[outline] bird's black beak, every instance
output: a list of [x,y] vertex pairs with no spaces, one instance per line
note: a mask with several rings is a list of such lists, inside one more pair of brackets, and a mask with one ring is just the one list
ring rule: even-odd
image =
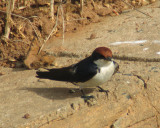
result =
[[112,61],[112,57],[107,57],[106,60],[108,61]]

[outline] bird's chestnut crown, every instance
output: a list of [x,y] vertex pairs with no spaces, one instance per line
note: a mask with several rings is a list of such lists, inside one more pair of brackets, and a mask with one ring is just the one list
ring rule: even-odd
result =
[[93,57],[97,59],[101,59],[99,58],[103,59],[112,58],[112,52],[109,48],[105,47],[99,47],[97,48],[93,51],[92,56]]

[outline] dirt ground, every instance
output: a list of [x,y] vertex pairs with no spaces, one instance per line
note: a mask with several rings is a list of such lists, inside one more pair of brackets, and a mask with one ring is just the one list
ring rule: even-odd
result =
[[[29,70],[18,68],[13,69],[9,68],[1,67],[0,72],[0,95],[1,99],[0,106],[0,127],[4,128],[13,127],[28,128],[26,127],[57,128],[63,127],[66,128],[91,128],[139,128],[143,127],[148,128],[160,128],[160,106],[159,102],[160,96],[160,77],[159,79],[160,71],[160,30],[160,21],[158,17],[160,17],[160,0],[150,5],[139,8],[139,10],[150,15],[148,16],[134,10],[126,10],[121,12],[121,15],[115,16],[109,16],[104,18],[100,18],[98,23],[93,23],[86,26],[81,26],[66,33],[64,43],[60,32],[49,40],[43,49],[42,55],[54,56],[52,67],[60,67],[72,64],[82,59],[93,51],[97,46],[105,46],[111,48],[115,57],[115,61],[119,63],[120,67],[120,73],[117,73],[110,81],[102,86],[110,91],[108,99],[105,94],[97,91],[97,89],[91,90],[86,90],[87,94],[92,94],[97,98],[86,103],[80,97],[80,91],[73,94],[68,93],[69,89],[75,89],[76,87],[69,83],[46,80],[40,80],[36,78],[35,70]],[[2,66],[13,66],[17,65],[17,61],[8,62],[7,58],[5,63],[3,59]],[[6,56],[11,57],[10,60],[15,59],[18,52],[14,52],[16,56],[9,56],[10,51],[5,51]],[[11,43],[2,42],[0,47],[5,49]],[[33,51],[30,55],[35,55],[39,49],[32,47]],[[27,52],[23,52],[23,60],[27,56]],[[19,41],[16,46],[22,46]],[[40,62],[45,59],[39,58]],[[37,43],[37,39],[35,39],[35,44]],[[30,40],[28,47],[30,46],[31,41]],[[18,48],[14,47],[14,49],[19,50]],[[61,53],[57,53],[60,49]]]
[[[22,1],[16,1],[14,9],[12,13],[12,18],[10,22],[11,31],[8,39],[4,39],[3,36],[5,32],[5,19],[6,13],[4,12],[6,9],[6,1],[2,1],[0,4],[0,62],[0,66],[7,67],[17,68],[26,67],[30,69],[37,69],[41,67],[51,66],[55,59],[49,59],[55,57],[50,57],[47,53],[43,51],[38,54],[41,47],[45,41],[51,33],[51,38],[46,42],[49,43],[57,37],[63,38],[63,32],[75,32],[79,31],[84,28],[84,26],[94,23],[100,22],[101,18],[109,15],[112,16],[117,16],[121,14],[124,10],[128,9],[135,7],[140,7],[155,2],[154,0],[150,0],[142,1],[139,0],[135,1],[126,1],[126,3],[120,0],[109,0],[84,1],[83,10],[82,12],[81,10],[79,1],[64,1],[62,5],[63,9],[64,16],[62,14],[59,2],[55,1],[54,12],[54,19],[51,19],[50,12],[50,3],[46,0],[31,0],[26,2]],[[60,47],[55,47],[54,53],[64,50],[62,43]],[[55,26],[56,30],[55,28],[52,34],[51,32]],[[63,23],[64,23],[65,29],[63,27]],[[63,17],[65,21],[63,22]]]

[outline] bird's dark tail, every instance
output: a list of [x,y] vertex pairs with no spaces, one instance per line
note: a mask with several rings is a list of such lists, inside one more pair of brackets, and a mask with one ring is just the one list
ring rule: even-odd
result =
[[59,68],[55,69],[51,69],[47,71],[38,71],[36,72],[37,76],[36,75],[37,78],[48,79],[60,81],[66,81],[67,82],[72,81],[73,77],[73,75],[70,71],[70,67],[65,67],[67,68],[61,68],[57,69]]
[[36,74],[38,75],[35,77],[40,78],[47,79],[51,79],[51,73],[46,71],[46,72],[37,71]]

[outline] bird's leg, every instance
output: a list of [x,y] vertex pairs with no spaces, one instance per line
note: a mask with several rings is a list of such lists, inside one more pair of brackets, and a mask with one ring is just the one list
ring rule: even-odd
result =
[[105,90],[99,86],[96,86],[99,88],[99,92],[105,92],[108,98],[108,96],[109,90]]
[[82,96],[85,96],[85,94],[83,90],[84,89],[80,89],[80,90],[82,94]]
[[71,89],[70,88],[69,93],[75,93],[77,91],[81,91],[82,95],[81,97],[85,99],[94,98],[93,96],[86,96],[83,89],[79,88],[80,89]]
[[[92,98],[94,98],[94,96],[89,96],[85,95],[84,91],[80,86],[79,90],[80,90],[82,94],[81,98],[83,98],[85,102],[86,102]],[[75,90],[71,89],[70,88],[69,93],[75,93]],[[76,83],[72,82],[72,84],[76,85]]]
[[80,88],[82,94],[81,98],[83,98],[85,102],[86,102],[91,99],[95,97],[93,95],[89,96],[85,95],[84,91],[82,91],[84,90]]

